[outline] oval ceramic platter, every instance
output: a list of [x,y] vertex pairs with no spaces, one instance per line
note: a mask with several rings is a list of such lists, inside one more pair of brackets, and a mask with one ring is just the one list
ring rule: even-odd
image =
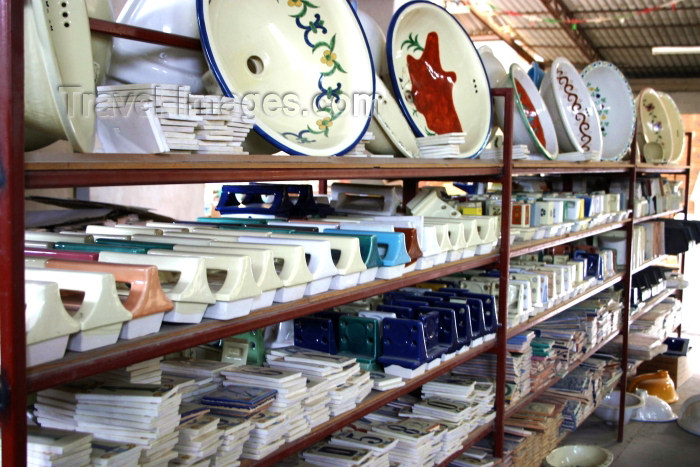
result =
[[672,159],[674,152],[674,140],[669,116],[658,93],[650,88],[645,88],[637,98],[637,110],[639,123],[637,127],[637,142],[642,156],[647,163],[656,164],[661,164]]
[[593,99],[575,67],[566,58],[560,57],[555,59],[542,81],[540,92],[552,116],[558,139],[560,152],[596,153],[599,159],[603,149],[603,139],[597,110]]
[[670,164],[678,164],[683,158],[685,150],[685,129],[681,114],[674,100],[666,93],[662,92],[658,92],[668,116],[673,140],[674,150],[670,157],[666,162]]
[[601,61],[596,61],[587,66],[582,72],[581,76],[597,108],[603,140],[602,160],[611,161],[621,160],[628,152],[632,144],[635,132],[636,116],[634,101],[634,96],[627,80],[618,68],[609,62]]
[[40,0],[25,1],[24,10],[25,88],[25,121],[27,132],[25,147],[31,151],[59,139],[67,138],[77,151],[88,152],[93,150],[95,135],[95,114],[94,110],[95,75],[87,10],[84,1],[64,2],[47,2]]
[[[193,94],[203,93],[202,75],[208,70],[206,61],[201,51],[166,46],[118,38],[114,38],[112,63],[109,72],[109,77],[116,81],[129,84],[147,83],[188,85]],[[128,0],[117,19],[118,23],[166,32],[199,39],[199,32],[194,0],[170,0],[166,2],[147,0]]]
[[557,159],[559,149],[558,140],[552,117],[548,108],[539,93],[535,84],[527,73],[518,64],[512,64],[507,77],[510,82],[506,83],[515,90],[515,110],[520,117],[514,116],[514,142],[518,144],[526,144],[531,153],[539,153],[550,159]]
[[400,154],[409,158],[421,158],[420,151],[417,145],[416,138],[401,109],[392,95],[380,78],[376,80],[376,92],[375,109],[370,129],[376,138],[367,144],[367,149],[376,154]]
[[413,1],[404,5],[394,14],[388,31],[387,50],[390,76],[396,97],[407,119],[418,136],[430,136],[440,134],[463,132],[467,135],[465,144],[461,146],[461,158],[476,158],[487,144],[491,128],[492,103],[488,78],[478,53],[467,33],[456,19],[443,8],[427,1]]
[[353,9],[346,0],[327,0],[322,2],[303,0],[197,0],[197,12],[203,48],[210,67],[225,95],[246,97],[256,121],[255,130],[271,143],[290,154],[321,156],[341,155],[352,149],[360,140],[369,126],[375,87],[375,76],[367,41]]

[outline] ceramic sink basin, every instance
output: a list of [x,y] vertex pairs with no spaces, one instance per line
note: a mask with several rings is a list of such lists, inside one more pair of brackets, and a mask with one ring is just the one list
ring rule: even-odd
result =
[[603,151],[601,156],[603,160],[616,161],[622,159],[628,152],[632,143],[635,131],[636,117],[633,94],[628,82],[624,76],[616,66],[608,62],[602,61],[597,61],[587,66],[582,72],[581,76],[594,102],[598,112],[603,140]]
[[679,164],[685,154],[685,127],[679,110],[674,100],[666,93],[662,92],[658,92],[668,116],[673,141],[674,149],[670,156],[670,160],[665,161],[671,164]]
[[[203,91],[202,76],[207,70],[206,59],[201,51],[159,45],[119,38],[114,38],[112,62],[108,74],[109,78],[120,83],[150,83],[188,85],[192,93],[200,95]],[[119,15],[117,22],[123,24],[151,29],[199,39],[199,33],[194,0],[170,0],[166,2],[156,2],[148,0],[128,0]]]
[[391,80],[395,95],[415,133],[420,136],[466,132],[466,142],[460,147],[461,157],[474,158],[479,154],[487,143],[490,134],[492,109],[489,81],[478,53],[467,33],[458,21],[442,7],[428,1],[413,1],[407,3],[394,14],[388,33],[387,52]]
[[375,154],[398,154],[410,158],[420,158],[420,153],[415,136],[401,109],[389,90],[380,79],[377,79],[376,88],[375,110],[370,128],[375,137],[366,147]]
[[[533,81],[519,65],[513,63],[503,84],[515,89],[515,94],[513,126],[513,144],[526,144],[531,154],[541,154],[550,159],[556,159],[558,155],[558,139],[550,111],[538,91]],[[502,99],[496,99],[496,115],[500,126],[504,127],[504,103]]]
[[95,83],[95,74],[87,9],[84,1],[66,2],[46,2],[39,0],[31,0],[24,3],[25,95],[25,121],[26,127],[25,148],[29,150],[37,149],[59,139],[67,139],[78,152],[91,152],[94,146],[95,124],[95,113],[90,109],[94,105]]
[[654,90],[646,87],[637,98],[637,109],[639,122],[637,128],[637,143],[644,159],[647,163],[658,164],[671,160],[675,151],[673,134],[671,128],[671,120],[660,95]]
[[600,155],[603,147],[603,141],[598,114],[594,101],[575,67],[566,58],[560,57],[555,60],[543,79],[540,92],[552,116],[557,135],[560,152],[576,152],[583,153],[592,152]]
[[361,139],[369,125],[375,86],[375,76],[367,41],[353,9],[346,0],[329,0],[322,2],[303,0],[281,1],[197,0],[197,12],[202,43],[208,63],[224,94],[230,97],[246,96],[256,120],[256,130],[268,141],[288,153],[318,156],[341,155],[352,149]]

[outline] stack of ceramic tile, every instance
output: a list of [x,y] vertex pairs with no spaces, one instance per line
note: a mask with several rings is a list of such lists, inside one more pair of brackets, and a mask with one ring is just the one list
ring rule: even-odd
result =
[[[530,387],[530,376],[531,356],[528,354],[521,354],[508,352],[506,362],[506,380],[513,389],[506,395],[510,401],[516,401],[529,391]],[[454,368],[453,373],[470,377],[482,381],[495,381],[497,363],[495,354],[482,354],[466,363]]]
[[364,449],[370,452],[373,456],[368,465],[383,466],[390,466],[389,452],[397,446],[398,441],[395,437],[374,433],[368,437],[366,432],[359,431],[353,428],[345,428],[340,432],[335,433],[329,440],[329,445],[338,447],[356,449]]
[[160,363],[164,376],[171,376],[189,379],[194,379],[196,387],[187,389],[183,394],[183,402],[189,402],[196,401],[203,395],[213,391],[219,388],[224,379],[222,372],[235,367],[235,364],[209,360],[166,360]]
[[200,403],[204,406],[208,407],[212,414],[219,415],[248,418],[258,413],[263,412],[270,408],[275,401],[277,390],[251,386],[245,386],[228,384],[223,388],[206,394],[201,398]]
[[212,460],[212,467],[235,467],[240,464],[239,460],[243,452],[243,446],[248,440],[253,426],[250,421],[240,418],[219,416],[220,420],[218,429],[222,434],[222,443]]
[[559,429],[562,423],[562,407],[555,404],[542,403],[536,402],[522,408],[506,421],[506,432],[515,437],[523,437],[512,454],[513,465],[536,466],[540,465],[546,456],[557,446],[559,439]]
[[171,465],[184,466],[209,466],[211,462],[211,457],[218,452],[219,448],[223,442],[222,437],[223,432],[218,427],[220,419],[212,415],[204,415],[196,419],[181,425],[178,430],[179,437],[178,442],[174,448],[178,455],[171,463]]
[[372,381],[370,373],[366,371],[361,371],[355,374],[348,379],[348,384],[354,386],[358,387],[357,395],[355,400],[356,404],[361,403],[371,392],[375,383]]
[[672,334],[672,333],[681,322],[682,310],[682,305],[680,301],[676,299],[667,299],[657,305],[649,311],[639,316],[636,320],[630,327],[630,332],[665,338]]
[[307,381],[307,396],[303,403],[303,407],[304,415],[311,429],[329,420],[330,416],[330,401],[329,390],[330,386],[327,381],[323,380],[317,381]]
[[31,426],[27,426],[27,466],[34,466],[85,466],[90,464],[92,448],[91,443],[93,437],[89,434]]
[[239,99],[217,96],[209,96],[190,95],[190,99],[197,115],[202,119],[196,123],[195,137],[199,144],[198,153],[235,154],[248,154],[242,150],[243,142],[253,127],[254,119],[246,115],[245,108],[247,108],[245,103],[241,104]]
[[348,467],[360,465],[372,465],[390,465],[385,463],[387,455],[381,456],[383,463],[375,463],[376,458],[370,450],[362,448],[345,447],[341,448],[331,445],[329,442],[323,441],[300,453],[300,457],[303,463],[310,465]]
[[463,453],[449,464],[454,467],[493,467],[496,463],[497,459],[495,458],[484,450],[477,447],[473,447]]
[[[487,160],[503,160],[503,148],[499,148],[491,149],[488,148],[483,150],[479,157],[480,159]],[[526,145],[514,145],[512,148],[512,159],[517,160],[528,159],[529,151]]]
[[369,373],[373,383],[373,389],[380,391],[385,391],[401,387],[405,385],[405,381],[401,377],[389,375],[383,372],[379,371],[373,371]]
[[38,422],[42,427],[62,430],[77,431],[77,423],[74,417],[77,406],[77,401],[75,396],[78,390],[77,388],[63,387],[61,388],[52,388],[38,392],[34,408],[34,414]]
[[567,373],[570,364],[574,362],[584,352],[586,336],[584,331],[576,330],[568,330],[559,329],[554,325],[549,325],[547,321],[534,328],[540,332],[540,338],[545,339],[550,339],[554,341],[552,348],[556,353],[557,367],[557,374],[561,376]]
[[373,427],[373,431],[378,433],[396,438],[399,442],[389,453],[390,462],[403,466],[424,466],[433,464],[442,444],[435,441],[435,435],[440,425],[439,423],[420,419],[405,419],[394,423],[382,424]]
[[433,159],[440,158],[451,158],[458,157],[461,151],[460,146],[464,144],[466,135],[465,133],[451,133],[439,135],[422,137],[416,139],[420,152],[420,157]]
[[127,443],[120,443],[98,440],[93,440],[91,456],[92,466],[109,467],[124,467],[138,464],[141,452],[141,448],[135,444]]
[[162,357],[160,357],[132,365],[127,367],[102,373],[98,376],[102,381],[110,383],[150,384],[161,384],[162,371],[160,365]]
[[439,376],[422,386],[422,399],[433,397],[443,397],[462,402],[468,402],[474,399],[474,389],[477,382],[471,378],[456,374],[454,375],[444,374]]
[[285,436],[288,432],[287,426],[284,415],[271,412],[256,414],[250,420],[253,427],[250,433],[249,439],[244,443],[242,457],[247,459],[260,460],[272,453],[284,444],[286,440]]
[[370,143],[375,140],[375,136],[372,132],[368,130],[364,135],[358,144],[351,150],[345,156],[356,157],[365,157],[373,155],[366,149],[366,145]]

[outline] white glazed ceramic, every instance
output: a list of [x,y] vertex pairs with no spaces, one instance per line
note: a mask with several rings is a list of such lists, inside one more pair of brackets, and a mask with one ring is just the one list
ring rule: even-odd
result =
[[637,135],[637,142],[642,156],[647,163],[658,164],[671,160],[675,152],[671,121],[661,98],[657,92],[650,88],[646,88],[639,95],[636,100],[638,116]]
[[491,49],[487,46],[483,46],[478,49],[478,51],[484,66],[491,87],[496,88],[504,86],[508,86],[507,80],[508,78],[508,73],[500,61],[496,58]]
[[[93,66],[95,81],[95,85],[101,85],[105,79],[107,71],[111,62],[111,57],[113,42],[113,38],[110,34],[95,33],[91,33],[91,42],[93,57]],[[109,21],[114,21],[111,5],[109,1],[101,0],[85,0],[87,11],[89,17]]]
[[[507,79],[503,81],[501,85],[512,87],[515,91],[515,95],[513,123],[513,142],[517,145],[521,144],[526,145],[532,154],[541,154],[550,159],[557,159],[558,152],[557,136],[550,111],[538,91],[533,81],[519,65],[512,63]],[[496,108],[496,117],[500,126],[504,127],[504,103],[502,99],[495,100]]]
[[374,65],[375,73],[382,79],[388,75],[388,67],[386,51],[386,37],[384,32],[377,22],[368,14],[361,10],[356,10],[360,22],[366,36]]
[[677,420],[678,416],[673,411],[668,403],[657,396],[649,395],[647,391],[643,389],[637,389],[636,394],[643,400],[643,407],[640,408],[632,419],[633,421],[654,422],[663,423]]
[[[202,75],[208,70],[204,56],[201,51],[159,45],[125,39],[115,38],[111,65],[107,77],[119,83],[148,83],[188,85],[192,93],[200,95],[203,91]],[[118,17],[116,22],[199,39],[195,2],[191,0],[170,0],[166,2],[147,0],[128,0]]]
[[571,445],[560,447],[552,451],[545,459],[544,465],[547,467],[607,467],[611,465],[614,459],[613,453],[603,447],[588,445]]
[[582,72],[581,76],[596,106],[598,112],[603,140],[603,151],[601,156],[603,160],[614,161],[621,160],[628,152],[632,143],[635,131],[636,117],[634,102],[634,96],[627,80],[618,68],[611,63],[603,61],[597,61],[587,66]]
[[600,122],[594,101],[575,67],[565,58],[559,56],[554,62],[542,81],[540,92],[551,113],[554,123],[561,152],[592,152],[601,153],[603,144]]
[[287,153],[319,156],[340,155],[352,149],[361,139],[369,125],[375,86],[375,75],[366,39],[353,9],[346,0],[329,0],[321,3],[304,0],[287,1],[197,0],[197,12],[203,46],[207,60],[225,95],[245,95],[252,103],[258,133]]
[[461,157],[474,158],[484,149],[490,135],[492,107],[490,89],[484,66],[470,38],[459,22],[443,8],[427,1],[412,1],[401,7],[394,15],[388,32],[387,47],[390,74],[395,95],[415,133],[420,136],[460,132],[467,133],[466,142],[461,147]]
[[93,150],[95,130],[94,96],[95,92],[95,77],[87,10],[84,1],[66,2],[46,2],[39,0],[25,1],[24,11],[25,85],[25,122],[27,129],[25,148],[31,151],[59,139],[68,139],[75,149],[82,152],[89,152]]
[[666,93],[662,92],[658,92],[665,109],[668,116],[673,140],[674,150],[670,157],[671,158],[665,162],[672,164],[679,164],[685,154],[685,129],[681,114],[674,100]]
[[380,79],[376,79],[375,107],[370,129],[376,138],[367,144],[367,149],[376,154],[390,154],[401,155],[411,158],[420,158],[420,151],[417,145],[415,136],[401,109],[389,90]]
[[681,428],[690,433],[700,436],[700,395],[695,395],[685,401],[680,411],[677,423]]
[[[615,391],[605,396],[605,397],[600,405],[595,411],[596,415],[608,423],[617,424],[619,419],[620,391]],[[626,404],[624,414],[624,425],[628,424],[631,418],[636,415],[638,409],[642,407],[643,403],[640,397],[631,393],[626,393]]]

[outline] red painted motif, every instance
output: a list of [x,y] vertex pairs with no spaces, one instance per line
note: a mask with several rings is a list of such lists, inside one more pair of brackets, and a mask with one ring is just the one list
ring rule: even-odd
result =
[[427,38],[423,54],[420,59],[408,56],[407,60],[409,72],[412,84],[412,96],[416,108],[425,118],[429,129],[438,134],[442,134],[463,131],[453,102],[452,91],[457,79],[456,73],[443,70],[440,60],[439,47],[439,39],[437,33],[431,32]]
[[539,140],[543,147],[547,146],[543,128],[535,107],[523,86],[515,79],[515,85],[522,107],[524,113],[528,121],[538,140]]

